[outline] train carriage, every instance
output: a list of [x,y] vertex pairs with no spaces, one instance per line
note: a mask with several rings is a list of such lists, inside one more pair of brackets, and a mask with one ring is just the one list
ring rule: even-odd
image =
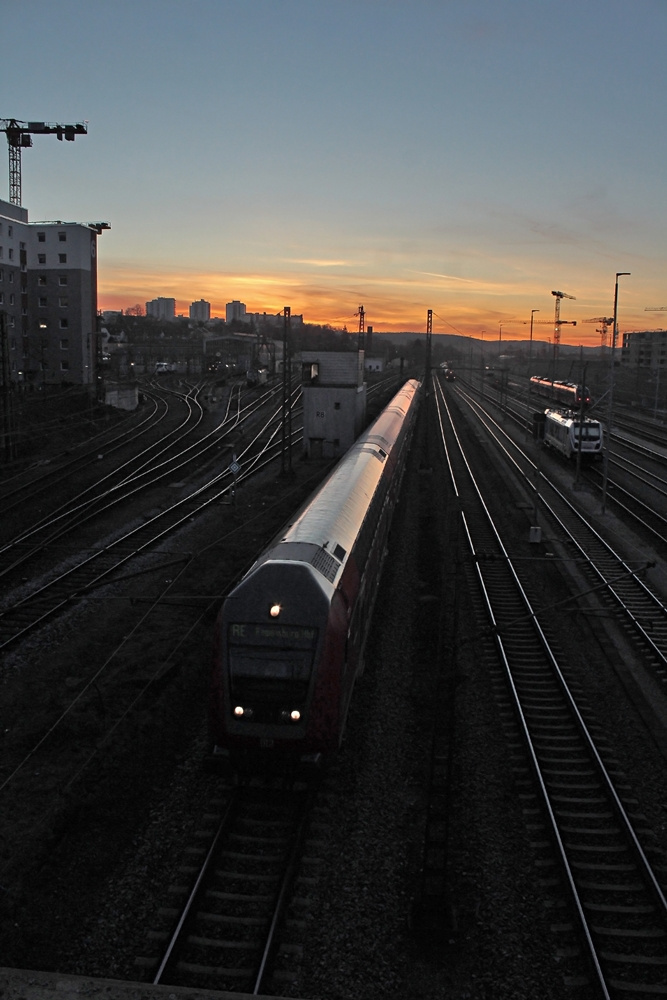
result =
[[319,489],[259,557],[225,600],[216,623],[210,714],[213,755],[238,763],[284,759],[317,761],[332,754],[340,745],[356,679],[362,669],[364,649],[394,511],[422,390],[419,381],[411,380],[405,384],[367,432],[361,435]]
[[532,376],[530,380],[531,390],[539,395],[578,410],[583,404],[584,408],[589,407],[591,400],[588,388],[582,385],[566,381],[550,379],[545,376]]
[[576,414],[569,411],[551,410],[546,410],[544,425],[544,444],[563,455],[569,459],[576,456],[580,449],[582,458],[590,459],[598,457],[603,453],[603,432],[601,422],[588,418],[584,418],[583,423]]

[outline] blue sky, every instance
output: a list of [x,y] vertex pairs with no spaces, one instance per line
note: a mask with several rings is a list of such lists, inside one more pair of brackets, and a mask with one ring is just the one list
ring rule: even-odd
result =
[[[482,335],[524,336],[532,308],[549,336],[557,289],[577,297],[562,302],[561,317],[578,320],[577,329],[562,327],[563,342],[597,343],[596,327],[581,320],[612,313],[615,271],[632,272],[620,281],[619,329],[667,327],[667,316],[645,314],[645,306],[667,306],[666,144],[667,1],[515,0],[145,0],[25,0],[3,6],[2,117],[30,121],[88,121],[88,134],[69,144],[39,135],[23,154],[23,202],[33,220],[108,221],[113,228],[99,239],[100,306],[122,308],[162,295],[175,296],[180,312],[199,297],[210,300],[218,316],[231,298],[246,301],[249,310],[277,312],[285,305],[308,320],[355,327],[359,304],[376,330],[424,329],[427,309],[433,309],[435,331]],[[6,154],[0,196],[9,197]]]

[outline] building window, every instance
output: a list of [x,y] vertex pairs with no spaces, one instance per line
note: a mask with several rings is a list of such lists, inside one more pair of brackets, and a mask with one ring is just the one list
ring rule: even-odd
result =
[[47,264],[46,263],[46,254],[38,254],[38,264],[43,265]]
[[67,275],[60,275],[59,278],[59,285],[62,286],[67,286],[68,282],[68,278]]
[[40,330],[46,330],[48,327],[46,320],[40,320],[38,325]]
[[47,302],[47,297],[45,296],[40,296],[38,300],[39,307],[46,307],[48,303]]
[[67,308],[68,306],[68,301],[67,297],[61,296],[60,296],[58,301],[59,307],[63,308]]
[[14,258],[14,252],[13,248],[9,248],[8,251],[8,256],[10,260],[13,260]]
[[0,247],[0,258],[1,260],[4,256],[4,249],[1,245]]
[[61,318],[59,321],[59,325],[61,329],[65,329],[68,328],[68,319],[66,318]]
[[0,291],[0,305],[3,305],[4,303],[4,293],[1,293]]
[[46,236],[45,232],[44,232],[39,231],[37,235],[38,235],[38,241],[42,243],[46,242]]
[[14,272],[12,271],[10,271],[8,277],[9,283],[14,283]]
[[0,281],[1,283],[4,279],[4,270],[0,269]]
[[59,254],[58,257],[61,264],[67,263],[67,255],[65,254]]
[[12,225],[8,225],[8,236],[11,237],[13,236],[13,227]]
[[47,282],[47,280],[46,275],[40,274],[39,276],[38,274],[37,282],[39,286],[46,286]]
[[13,293],[9,295],[9,303],[10,305],[14,305],[15,303],[15,296]]
[[340,402],[334,402],[334,410],[340,410],[341,406]]
[[63,372],[68,372],[69,370],[69,361],[65,360],[61,360],[60,365],[60,370]]
[[67,238],[67,236],[66,232],[62,231],[61,230],[58,234],[58,238],[60,242],[66,242]]
[[69,340],[66,338],[64,338],[60,340],[60,346],[61,350],[68,350],[69,348]]
[[24,250],[23,251],[26,249],[26,245],[25,242],[20,242],[20,250]]

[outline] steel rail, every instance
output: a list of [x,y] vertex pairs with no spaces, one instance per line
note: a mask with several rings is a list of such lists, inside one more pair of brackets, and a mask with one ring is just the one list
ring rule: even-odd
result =
[[[583,543],[577,538],[545,497],[542,488],[538,489],[532,480],[538,467],[514,440],[486,413],[479,407],[475,400],[463,397],[501,449],[527,488],[535,494],[541,506],[555,522],[617,605],[627,616],[635,629],[657,658],[663,668],[667,668],[667,644],[662,649],[642,623],[640,607],[632,608],[627,600],[622,597],[616,584],[620,579],[631,581],[638,592],[638,597],[647,602],[662,620],[667,624],[667,608],[660,599],[614,549],[557,486],[544,475],[544,471],[540,470],[541,485],[547,485],[559,502],[587,534],[623,573],[605,574],[596,563],[594,558]],[[529,476],[501,440],[501,435],[512,449],[517,452],[530,470]]]
[[[441,405],[446,412],[457,448],[477,504],[500,553],[500,562],[510,577],[524,609],[525,622],[533,626],[540,646],[546,656],[549,668],[559,687],[614,808],[614,812],[631,844],[644,877],[667,925],[667,900],[658,881],[579,709],[532,606],[481,493],[445,399],[437,400],[442,441],[457,497],[462,495],[447,445]],[[487,565],[485,560],[486,550],[480,551],[474,536],[477,532],[471,528],[466,510],[462,508],[461,515],[468,544],[474,560],[474,566],[502,666],[510,690],[533,769],[550,823],[553,835],[600,989],[606,999],[612,995],[609,991],[610,976],[603,970],[598,948],[586,914],[586,905],[582,899],[563,836],[560,823],[552,802],[549,784],[544,775],[540,758],[515,680],[512,660],[503,637],[509,626],[500,622],[494,609],[496,600],[489,591],[482,567]]]

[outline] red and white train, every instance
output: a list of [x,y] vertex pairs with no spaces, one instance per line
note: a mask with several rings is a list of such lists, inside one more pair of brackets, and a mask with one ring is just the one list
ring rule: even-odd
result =
[[316,492],[259,557],[226,598],[216,621],[210,711],[213,756],[239,766],[267,763],[272,760],[317,763],[333,754],[341,744],[355,681],[362,670],[365,647],[392,520],[419,407],[421,382],[413,380],[407,382],[369,429],[361,435]]
[[540,376],[534,376],[530,378],[531,390],[539,395],[568,406],[574,409],[580,409],[583,401],[584,408],[588,407],[591,401],[589,392],[587,387],[571,382],[559,380],[555,380]]

